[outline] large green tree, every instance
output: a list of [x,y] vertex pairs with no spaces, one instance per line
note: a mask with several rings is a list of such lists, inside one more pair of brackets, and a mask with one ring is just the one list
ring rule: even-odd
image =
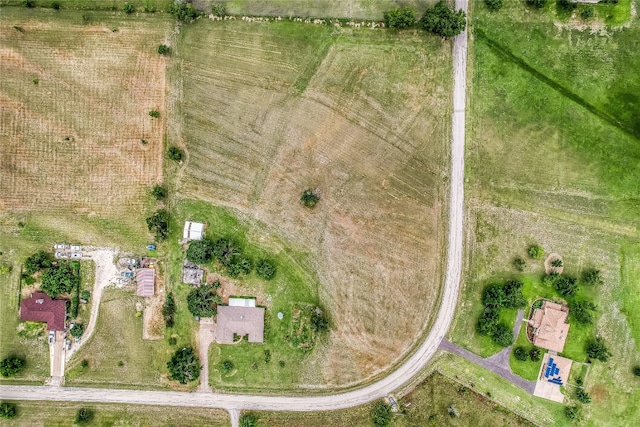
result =
[[391,406],[385,402],[381,401],[377,401],[374,405],[371,415],[374,426],[379,427],[386,427],[390,426],[393,417],[392,410]]
[[225,238],[221,238],[214,242],[212,251],[214,256],[219,262],[225,266],[231,265],[233,258],[241,253],[240,249],[237,246],[234,242],[230,240]]
[[17,413],[16,410],[16,406],[13,404],[7,402],[4,402],[0,403],[0,418],[10,419],[15,417]]
[[455,36],[461,33],[466,28],[466,13],[462,10],[454,11],[442,0],[435,5],[427,10],[420,21],[421,26],[426,30],[434,33],[446,38]]
[[149,217],[146,218],[147,225],[150,232],[154,233],[155,238],[157,241],[161,241],[165,240],[168,235],[169,231],[169,221],[170,219],[168,211],[164,209],[160,209]]
[[41,283],[41,290],[50,296],[54,297],[59,294],[68,293],[75,287],[79,285],[80,281],[80,276],[79,276],[71,263],[67,261],[60,261],[56,264],[52,265],[43,272]]
[[173,355],[167,365],[171,378],[178,381],[182,384],[185,384],[191,381],[198,379],[202,368],[199,362],[199,360],[194,351],[191,347],[184,347],[184,348],[177,350]]
[[610,358],[611,354],[606,346],[604,339],[601,337],[597,337],[590,341],[587,346],[587,355],[591,358],[605,362]]
[[28,274],[33,274],[39,271],[50,267],[53,259],[51,255],[45,251],[41,250],[33,254],[26,259],[24,263],[25,271]]
[[191,242],[186,252],[186,257],[188,261],[198,264],[202,264],[207,263],[212,260],[213,255],[213,251],[214,245],[209,239],[203,239]]
[[7,357],[0,362],[0,374],[4,377],[9,377],[14,375],[18,373],[23,367],[25,363],[24,360],[18,357]]
[[220,301],[220,297],[216,295],[214,286],[210,285],[202,285],[190,291],[187,297],[188,310],[195,316],[204,317],[212,317],[216,315],[217,311],[217,305]]

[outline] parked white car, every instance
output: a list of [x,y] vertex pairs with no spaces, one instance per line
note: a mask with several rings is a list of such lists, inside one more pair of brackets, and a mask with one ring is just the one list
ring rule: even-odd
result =
[[51,331],[49,332],[48,341],[51,346],[52,345],[55,343],[55,331]]
[[54,247],[54,249],[64,249],[65,247],[65,245],[63,244],[55,244]]
[[80,251],[82,250],[82,246],[78,245],[71,245],[71,250],[74,251]]

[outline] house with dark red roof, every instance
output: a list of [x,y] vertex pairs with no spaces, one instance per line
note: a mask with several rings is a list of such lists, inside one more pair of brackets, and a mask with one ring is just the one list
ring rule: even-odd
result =
[[41,292],[34,292],[29,298],[21,300],[20,309],[20,316],[22,321],[46,322],[48,331],[62,331],[65,329],[66,309],[66,304],[64,300],[54,300],[46,294]]

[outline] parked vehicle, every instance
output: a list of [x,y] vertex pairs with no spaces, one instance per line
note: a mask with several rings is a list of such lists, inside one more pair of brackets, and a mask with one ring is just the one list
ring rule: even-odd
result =
[[148,246],[147,244],[147,249],[150,250],[156,250],[156,245],[154,244],[149,244]]
[[82,256],[83,255],[79,252],[75,252],[71,254],[71,257],[74,258],[81,258]]
[[65,341],[65,350],[69,351],[71,348],[71,340],[67,339]]
[[78,245],[71,245],[71,250],[74,251],[80,251],[82,250],[82,246]]
[[55,343],[55,331],[51,331],[49,332],[48,341],[50,345],[51,345]]
[[63,244],[55,244],[54,247],[54,249],[64,249],[65,247],[65,245]]
[[121,275],[127,278],[133,278],[134,276],[134,272],[130,271],[123,271]]

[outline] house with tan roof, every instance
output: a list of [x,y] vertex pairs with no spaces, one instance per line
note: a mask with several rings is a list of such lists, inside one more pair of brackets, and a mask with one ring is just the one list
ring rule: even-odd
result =
[[567,322],[569,311],[568,306],[552,302],[545,299],[541,308],[535,309],[528,322],[532,330],[530,337],[533,344],[539,347],[547,349],[558,353],[563,351],[570,325]]
[[264,317],[265,309],[262,307],[255,307],[255,299],[246,299],[254,302],[253,307],[251,302],[244,304],[239,302],[239,298],[234,298],[233,303],[236,305],[231,305],[231,297],[229,306],[218,306],[217,315],[216,342],[223,344],[230,344],[234,342],[234,335],[241,336],[248,335],[248,342],[253,343],[264,343]]

